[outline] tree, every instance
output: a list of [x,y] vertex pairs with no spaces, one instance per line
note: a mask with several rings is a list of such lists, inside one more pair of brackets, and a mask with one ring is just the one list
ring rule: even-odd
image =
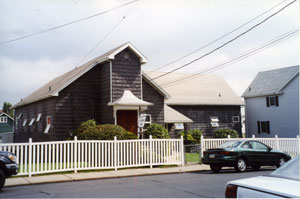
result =
[[7,114],[12,117],[13,117],[13,110],[11,109],[12,105],[12,104],[8,102],[4,102],[3,105],[2,110],[3,108],[3,112]]

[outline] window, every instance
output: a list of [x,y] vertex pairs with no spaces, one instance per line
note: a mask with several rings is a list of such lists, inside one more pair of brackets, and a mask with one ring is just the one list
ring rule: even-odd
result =
[[39,113],[37,117],[36,122],[39,122],[41,117],[41,113]]
[[22,113],[20,113],[17,118],[18,119],[20,119],[22,117]]
[[0,117],[0,123],[7,123],[7,117],[3,116],[4,117]]
[[252,145],[248,142],[247,142],[243,144],[242,147],[243,148],[247,148],[252,149]]
[[184,128],[184,124],[182,123],[175,123],[174,126],[175,124],[175,129],[178,130],[183,130]]
[[219,127],[219,121],[218,117],[210,117],[210,123],[212,127]]
[[278,96],[270,96],[266,97],[266,105],[267,107],[274,106],[279,106],[279,103]]
[[142,123],[138,125],[141,126],[141,129],[142,127],[144,132],[147,128],[152,122],[151,118],[151,114],[141,114],[139,120],[140,120],[139,123],[141,122]]
[[32,126],[35,120],[35,118],[32,118],[29,124],[29,126]]
[[52,117],[48,116],[46,118],[46,125],[47,123],[44,133],[48,133],[51,126],[51,118]]
[[27,119],[24,119],[23,122],[23,126],[25,126],[27,122]]
[[270,134],[270,122],[268,121],[257,121],[258,134],[263,133],[265,133]]
[[262,143],[253,141],[252,140],[251,144],[254,149],[261,150],[268,150],[268,147]]
[[233,116],[232,118],[232,122],[235,123],[239,123],[240,121],[240,117],[238,116]]

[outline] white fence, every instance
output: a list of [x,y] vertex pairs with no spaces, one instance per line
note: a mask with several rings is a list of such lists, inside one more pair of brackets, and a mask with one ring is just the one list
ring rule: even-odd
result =
[[230,138],[230,136],[227,137],[229,138],[221,139],[215,139],[217,138],[211,139],[204,139],[202,135],[201,140],[201,157],[203,157],[203,152],[208,149],[217,147],[221,144],[228,141],[235,140],[256,140],[262,142],[267,145],[274,149],[282,151],[292,156],[293,157],[299,154],[300,140],[298,135],[297,138],[278,138],[277,134],[274,138],[256,138],[253,134],[252,138]]
[[184,159],[183,138],[179,139],[152,139],[150,135],[150,139],[130,140],[116,140],[118,139],[101,141],[97,140],[77,140],[77,138],[71,141],[45,142],[32,142],[31,138],[28,143],[22,143],[0,144],[0,151],[9,151],[16,154],[20,169],[18,175],[28,175],[68,171],[74,171],[92,169],[114,169],[132,167],[148,166],[161,165],[179,164],[184,165]]

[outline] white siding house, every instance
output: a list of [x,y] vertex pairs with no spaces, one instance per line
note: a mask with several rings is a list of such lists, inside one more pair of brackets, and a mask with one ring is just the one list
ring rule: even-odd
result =
[[253,81],[243,94],[242,97],[244,97],[246,105],[246,132],[248,138],[254,134],[257,137],[272,137],[276,136],[289,138],[299,136],[299,66],[293,66],[279,69],[261,72],[257,75]]

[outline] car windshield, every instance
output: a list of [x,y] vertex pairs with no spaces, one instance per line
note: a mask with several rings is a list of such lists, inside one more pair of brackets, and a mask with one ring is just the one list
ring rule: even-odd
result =
[[271,176],[275,176],[279,177],[288,178],[300,181],[299,170],[299,154],[298,156],[289,161],[285,164],[270,174]]
[[240,145],[241,141],[228,141],[230,142],[226,142],[220,145],[218,148],[234,148]]

